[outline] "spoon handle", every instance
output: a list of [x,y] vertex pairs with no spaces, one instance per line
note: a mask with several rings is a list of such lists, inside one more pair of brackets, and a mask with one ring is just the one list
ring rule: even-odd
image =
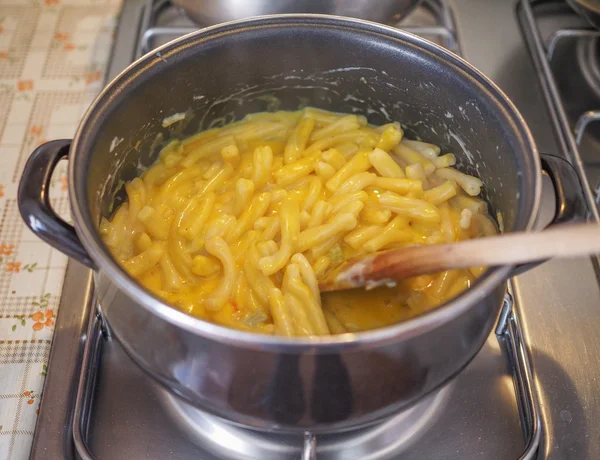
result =
[[600,254],[600,224],[592,223],[563,224],[540,232],[518,232],[484,238],[480,238],[451,244],[405,247],[361,257],[347,261],[336,270],[324,278],[320,285],[322,291],[338,290],[356,287],[380,285],[414,276],[439,272],[444,270],[482,266],[514,265],[522,263],[539,261],[555,257],[565,258],[596,254]]

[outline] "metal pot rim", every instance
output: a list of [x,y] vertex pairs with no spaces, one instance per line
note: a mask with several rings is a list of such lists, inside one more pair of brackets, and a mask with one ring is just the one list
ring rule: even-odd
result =
[[455,298],[435,309],[403,322],[375,330],[314,338],[289,338],[251,333],[228,328],[196,318],[169,305],[146,290],[128,275],[111,256],[98,237],[98,232],[87,210],[87,202],[84,190],[84,168],[78,149],[90,120],[106,101],[111,99],[111,94],[147,67],[160,64],[167,53],[177,52],[194,44],[200,39],[204,41],[249,28],[269,27],[282,27],[291,22],[314,26],[344,27],[382,35],[423,49],[442,58],[449,64],[454,65],[486,87],[492,97],[496,98],[515,124],[532,156],[533,176],[531,210],[526,222],[521,224],[522,230],[532,230],[538,211],[541,193],[541,170],[537,149],[532,135],[524,119],[512,102],[499,87],[464,59],[425,39],[393,27],[358,19],[318,14],[286,14],[253,17],[224,23],[202,29],[180,37],[161,46],[132,63],[108,84],[92,103],[81,122],[73,140],[71,158],[69,164],[69,194],[76,231],[82,243],[101,271],[105,274],[124,292],[147,310],[173,325],[210,339],[246,348],[263,349],[275,349],[288,352],[303,351],[316,353],[329,352],[339,349],[361,348],[380,345],[387,342],[413,337],[439,327],[466,312],[508,278],[512,267],[506,266],[492,268],[470,288]]

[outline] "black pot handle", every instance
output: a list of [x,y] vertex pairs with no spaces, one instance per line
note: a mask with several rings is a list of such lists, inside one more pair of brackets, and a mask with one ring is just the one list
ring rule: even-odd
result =
[[74,228],[58,216],[51,207],[49,195],[52,174],[59,160],[68,156],[72,140],[54,140],[39,146],[31,155],[26,163],[18,189],[18,205],[20,213],[26,224],[33,233],[49,244],[67,255],[92,269],[96,268],[94,263],[82,245]]
[[[577,172],[570,162],[558,156],[540,153],[540,157],[543,171],[547,173],[551,180],[554,188],[556,200],[556,209],[554,217],[550,223],[546,228],[559,224],[581,221],[587,220],[588,208],[582,193],[582,188],[579,176]],[[516,276],[545,262],[543,261],[532,263],[515,266],[510,276]]]
[[549,225],[550,226],[558,224],[586,220],[588,212],[587,205],[582,193],[582,187],[579,176],[577,172],[570,162],[558,156],[547,154],[540,154],[542,168],[549,176],[554,187],[556,198],[556,210],[554,218]]

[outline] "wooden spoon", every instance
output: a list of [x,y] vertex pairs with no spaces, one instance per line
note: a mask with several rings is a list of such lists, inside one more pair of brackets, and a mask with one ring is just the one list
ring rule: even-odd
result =
[[513,265],[523,263],[539,261],[555,257],[564,258],[596,254],[600,254],[600,224],[592,223],[563,224],[540,232],[518,232],[442,245],[413,246],[364,255],[346,261],[325,275],[319,283],[319,288],[323,292],[364,287],[368,289],[384,285],[388,285],[410,277],[453,269],[483,266]]

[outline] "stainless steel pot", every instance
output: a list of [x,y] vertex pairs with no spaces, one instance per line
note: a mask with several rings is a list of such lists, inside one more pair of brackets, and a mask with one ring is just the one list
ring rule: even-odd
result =
[[[42,239],[95,270],[96,293],[103,314],[112,332],[135,362],[156,380],[191,404],[234,422],[272,430],[324,432],[371,423],[405,408],[447,382],[469,363],[487,338],[497,318],[505,290],[505,281],[515,268],[506,266],[490,269],[471,289],[439,308],[403,323],[370,332],[312,339],[290,339],[249,334],[201,321],[165,304],[132,280],[111,257],[98,234],[98,223],[122,197],[122,184],[152,162],[167,139],[189,135],[217,120],[228,121],[256,111],[297,108],[308,103],[328,110],[365,113],[374,124],[398,119],[406,124],[407,136],[419,136],[457,154],[460,169],[483,177],[493,213],[501,213],[505,231],[531,230],[537,215],[542,175],[537,150],[525,122],[507,97],[489,80],[463,60],[428,41],[396,29],[358,20],[316,15],[292,15],[257,18],[210,27],[175,40],[136,61],[107,86],[90,107],[73,140],[52,141],[38,148],[28,160],[19,189],[19,206],[26,223]],[[570,220],[581,211],[576,194],[578,178],[566,162],[547,158],[556,186],[559,212],[554,221]],[[49,206],[48,192],[51,173],[59,158],[69,156],[69,188],[74,228],[58,218]],[[163,119],[177,113],[186,113],[185,120],[164,128]]]
[[281,0],[173,0],[174,4],[180,7],[197,23],[204,26],[261,15],[299,13],[314,13],[353,17],[383,23],[395,23],[407,15],[422,1],[419,0]]

